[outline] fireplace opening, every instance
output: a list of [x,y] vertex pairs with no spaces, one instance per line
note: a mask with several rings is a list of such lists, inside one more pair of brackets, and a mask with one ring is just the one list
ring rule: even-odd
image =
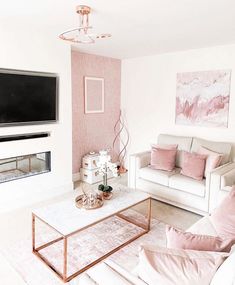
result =
[[29,154],[10,158],[0,159],[0,183],[7,182],[13,180],[27,177],[40,174],[46,173],[51,171],[51,152],[47,151],[49,152],[42,152],[33,154]]

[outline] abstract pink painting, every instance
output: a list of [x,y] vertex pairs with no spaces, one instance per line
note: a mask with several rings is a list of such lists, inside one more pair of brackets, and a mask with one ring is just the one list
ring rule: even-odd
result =
[[175,120],[176,124],[190,125],[212,127],[219,127],[226,128],[228,124],[229,101],[230,95],[230,88],[231,70],[218,70],[214,71],[207,71],[193,72],[177,73],[177,80],[176,103],[176,115]]

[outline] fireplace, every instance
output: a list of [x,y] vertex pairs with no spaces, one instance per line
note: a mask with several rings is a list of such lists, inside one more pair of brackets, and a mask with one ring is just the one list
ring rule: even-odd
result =
[[13,180],[41,174],[46,173],[51,171],[51,152],[47,151],[49,152],[43,152],[31,154],[2,159],[0,159],[0,183],[7,182]]

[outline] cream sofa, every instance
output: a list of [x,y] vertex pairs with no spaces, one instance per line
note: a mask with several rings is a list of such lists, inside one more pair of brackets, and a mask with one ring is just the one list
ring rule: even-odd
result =
[[[79,280],[74,284],[81,285],[140,285],[148,285],[140,279],[138,277],[137,270],[134,268],[131,273],[124,268],[125,264],[121,266],[112,261],[109,259],[91,268],[87,272],[80,276]],[[235,285],[235,250],[232,249],[229,256],[219,268],[215,274],[210,284],[211,285]],[[197,234],[201,234],[215,236],[219,236],[210,220],[210,217],[205,216],[189,228],[187,231]],[[175,284],[178,285],[183,285],[181,284]]]
[[[224,196],[219,192],[226,191],[225,187],[232,183],[235,172],[235,163],[232,163],[230,156],[232,144],[230,143],[218,142],[210,141],[198,138],[168,135],[164,134],[159,134],[157,144],[178,144],[178,150],[176,160],[176,169],[172,172],[151,169],[149,166],[150,162],[150,151],[143,152],[130,155],[129,161],[128,186],[132,188],[137,188],[149,193],[155,198],[159,200],[200,214],[205,215],[209,213]],[[208,173],[207,177],[201,181],[198,181],[180,174],[180,169],[182,165],[182,151],[197,152],[200,146],[204,146],[211,150],[224,154],[221,166]]]

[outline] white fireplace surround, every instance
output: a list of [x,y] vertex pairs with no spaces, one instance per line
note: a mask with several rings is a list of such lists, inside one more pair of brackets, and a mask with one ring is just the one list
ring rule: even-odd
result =
[[[0,143],[0,159],[10,157],[32,153],[51,151],[51,171],[42,175],[31,176],[26,179],[20,179],[0,184],[0,212],[8,211],[38,202],[72,190],[72,128],[71,79],[71,69],[70,65],[71,57],[70,45],[65,45],[59,41],[54,33],[39,26],[29,26],[23,23],[13,24],[3,20],[1,24],[0,31],[4,39],[4,45],[0,45],[0,68],[55,73],[59,75],[59,120],[56,124],[0,127],[1,136],[42,132],[50,132],[50,137]],[[35,37],[35,30],[38,32]]]

